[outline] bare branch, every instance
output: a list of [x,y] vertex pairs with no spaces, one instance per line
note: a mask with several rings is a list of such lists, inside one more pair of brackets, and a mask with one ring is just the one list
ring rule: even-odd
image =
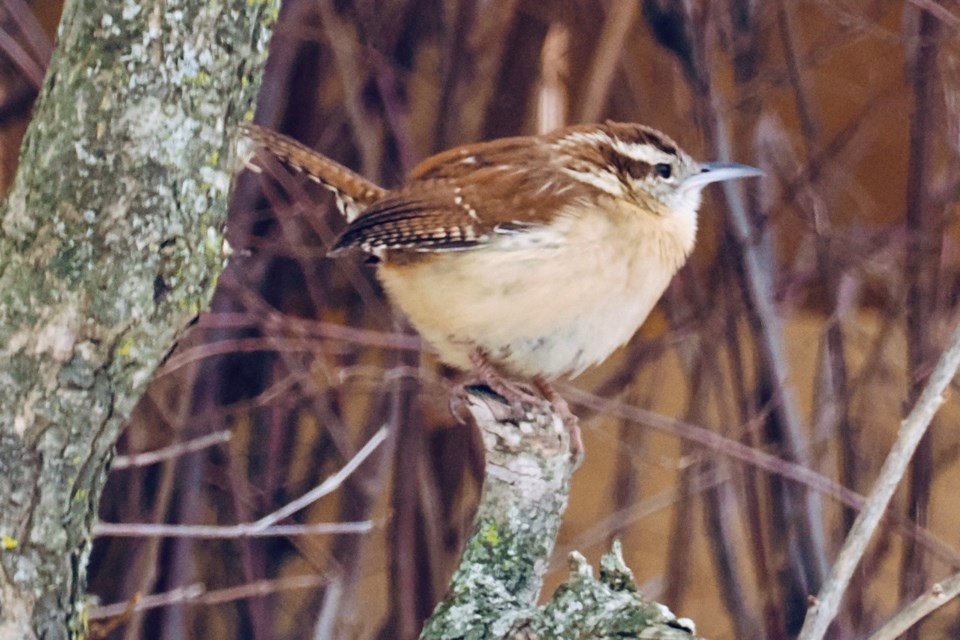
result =
[[901,425],[896,441],[886,459],[864,507],[858,516],[814,604],[809,610],[798,640],[821,640],[838,610],[841,599],[849,581],[878,525],[908,465],[917,446],[937,411],[944,401],[944,391],[954,377],[960,364],[960,324],[952,336],[950,346],[942,355],[928,382],[913,409]]
[[960,594],[960,573],[956,573],[951,577],[933,585],[929,590],[906,606],[871,636],[869,640],[893,640],[898,637],[917,622],[937,609],[949,602]]
[[97,537],[155,537],[178,538],[225,539],[264,537],[368,533],[373,529],[373,522],[368,520],[363,522],[321,523],[298,525],[276,525],[265,528],[260,527],[255,523],[235,525],[186,525],[143,523],[96,523],[93,528],[93,535]]
[[270,514],[258,520],[252,525],[255,530],[263,530],[306,507],[335,490],[387,439],[388,431],[384,426],[374,434],[355,456],[336,473],[328,478],[322,483],[299,498]]
[[[313,575],[302,575],[274,580],[262,580],[233,587],[209,591],[200,583],[191,584],[162,593],[139,597],[132,610],[140,611],[189,602],[196,604],[213,605],[244,598],[258,597],[282,591],[297,589],[311,589],[323,585],[328,581],[325,577]],[[92,607],[89,611],[89,619],[96,620],[125,614],[130,608],[130,602],[122,602],[114,604]]]
[[228,430],[222,430],[217,432],[149,452],[117,456],[111,466],[111,471],[130,468],[147,466],[230,441],[233,433]]

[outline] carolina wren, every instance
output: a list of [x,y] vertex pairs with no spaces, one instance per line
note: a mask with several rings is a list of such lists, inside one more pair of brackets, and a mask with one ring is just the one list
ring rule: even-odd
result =
[[736,163],[697,163],[662,132],[639,124],[611,123],[567,127],[543,135],[507,138],[457,147],[420,162],[403,185],[387,191],[286,137],[254,126],[247,129],[254,142],[333,191],[350,224],[329,251],[334,256],[355,248],[377,259],[377,274],[391,300],[401,309],[443,362],[463,370],[485,362],[506,375],[544,382],[562,376],[574,376],[605,359],[634,335],[694,247],[701,190],[711,182],[761,175],[761,170]]

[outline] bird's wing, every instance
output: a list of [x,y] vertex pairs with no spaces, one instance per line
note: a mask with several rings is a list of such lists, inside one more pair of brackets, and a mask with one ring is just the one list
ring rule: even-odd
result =
[[499,234],[522,233],[548,223],[542,212],[559,210],[566,201],[601,197],[599,190],[556,169],[549,153],[537,138],[509,138],[454,149],[428,159],[414,170],[408,183],[373,204],[351,223],[335,244],[331,254],[357,246],[368,253],[399,250],[427,252],[465,249],[486,243]]

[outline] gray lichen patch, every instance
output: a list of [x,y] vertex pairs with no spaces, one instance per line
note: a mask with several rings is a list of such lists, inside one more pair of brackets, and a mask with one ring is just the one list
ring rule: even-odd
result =
[[12,240],[17,241],[25,240],[35,229],[36,222],[34,217],[30,216],[26,206],[26,194],[22,192],[14,192],[8,198],[0,226],[4,234]]

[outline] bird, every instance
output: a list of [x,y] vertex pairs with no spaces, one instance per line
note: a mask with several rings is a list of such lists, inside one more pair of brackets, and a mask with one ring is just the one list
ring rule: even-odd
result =
[[509,137],[455,147],[421,161],[401,185],[387,190],[283,134],[248,124],[245,131],[255,145],[332,191],[348,224],[329,250],[330,257],[360,251],[376,263],[377,275],[388,297],[445,363],[459,370],[475,371],[489,387],[512,402],[531,399],[529,387],[511,381],[532,381],[543,398],[569,409],[550,384],[560,378],[572,378],[605,360],[636,333],[694,248],[702,189],[711,183],[763,175],[758,168],[731,162],[698,163],[667,135],[646,125],[610,121],[570,126],[539,135]]

